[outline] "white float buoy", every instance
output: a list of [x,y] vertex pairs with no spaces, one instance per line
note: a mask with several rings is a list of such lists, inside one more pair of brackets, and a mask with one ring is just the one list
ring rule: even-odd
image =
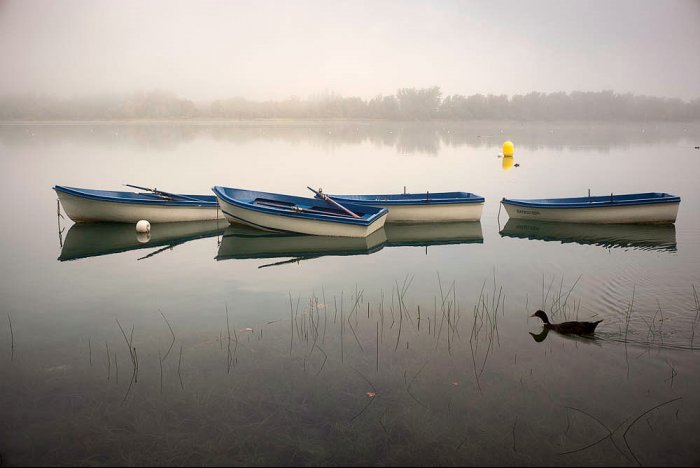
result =
[[151,228],[150,223],[146,220],[141,220],[137,222],[136,227],[136,231],[139,233],[149,233]]
[[137,236],[137,241],[142,244],[149,242],[151,237],[150,232],[146,232],[144,233],[137,233],[136,238]]

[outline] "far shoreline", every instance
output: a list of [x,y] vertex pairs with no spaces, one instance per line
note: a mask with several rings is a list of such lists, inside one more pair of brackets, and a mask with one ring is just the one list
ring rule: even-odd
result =
[[592,125],[626,125],[630,126],[649,125],[700,125],[700,120],[677,121],[673,120],[615,120],[611,119],[589,120],[518,120],[514,119],[466,120],[444,120],[440,119],[422,120],[362,119],[321,119],[317,118],[301,119],[293,119],[289,118],[281,119],[266,118],[254,119],[210,119],[206,118],[168,119],[106,119],[74,120],[57,119],[35,120],[0,120],[0,126],[29,126],[34,125],[57,126],[73,126],[92,125],[96,126],[121,125],[175,125],[198,126],[236,126],[245,127],[268,126],[300,126],[353,125],[369,126],[385,124],[390,125],[468,126],[503,125],[525,126],[530,125],[569,125],[573,126]]

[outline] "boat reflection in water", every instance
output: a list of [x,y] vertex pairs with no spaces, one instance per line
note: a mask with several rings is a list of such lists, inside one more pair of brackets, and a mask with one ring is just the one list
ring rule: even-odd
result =
[[225,231],[218,251],[217,260],[242,259],[291,258],[290,260],[261,266],[269,266],[328,256],[367,255],[382,249],[386,240],[385,230],[380,229],[366,237],[353,237],[319,236],[291,233],[279,233],[263,231],[239,225],[231,225]]
[[[229,223],[223,219],[216,220],[164,223],[152,223],[150,233],[137,233],[133,224],[117,223],[74,223],[67,232],[58,261],[64,261],[113,254],[139,249],[146,249],[162,246],[167,249],[195,239],[211,237],[222,234]],[[151,256],[161,251],[161,249],[146,256]]]
[[553,222],[515,219],[510,218],[500,232],[501,237],[523,238],[547,241],[555,241],[563,243],[576,243],[584,245],[596,245],[607,248],[619,248],[675,252],[677,249],[675,228],[674,224],[586,224]]
[[425,246],[455,244],[470,243],[483,243],[483,237],[480,221],[474,222],[463,222],[407,224],[387,224],[383,227],[386,232],[387,241],[386,245],[389,247],[402,246]]
[[459,223],[409,224],[389,224],[365,238],[314,236],[298,234],[266,232],[238,225],[229,226],[224,233],[216,260],[238,259],[252,259],[287,258],[288,260],[265,264],[261,268],[327,256],[369,255],[378,251],[385,247],[408,246],[421,246],[483,242],[480,222],[457,222]]

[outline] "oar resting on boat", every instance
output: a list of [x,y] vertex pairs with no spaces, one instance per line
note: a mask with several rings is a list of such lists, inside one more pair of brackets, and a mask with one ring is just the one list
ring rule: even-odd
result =
[[284,209],[300,213],[308,213],[344,217],[348,217],[351,216],[338,210],[328,209],[318,209],[321,207],[305,208],[289,203],[258,198],[254,203],[258,205],[266,206],[280,209]]
[[158,196],[168,199],[175,200],[179,200],[202,201],[199,199],[195,198],[184,195],[167,192],[159,190],[156,188],[150,189],[152,188],[143,187],[130,184],[123,184],[126,186],[137,189],[151,192]]
[[329,197],[322,192],[322,188],[317,191],[307,186],[308,189],[315,193],[318,197],[342,210],[354,218],[361,218],[357,214],[353,212],[334,200]]

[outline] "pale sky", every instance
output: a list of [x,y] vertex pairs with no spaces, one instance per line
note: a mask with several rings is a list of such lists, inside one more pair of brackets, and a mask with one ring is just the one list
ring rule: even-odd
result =
[[395,93],[398,88],[439,86],[445,94],[522,94],[532,92],[611,91],[687,99],[700,98],[700,0],[541,0],[425,1],[243,0],[239,1],[119,0],[0,0],[0,94],[37,93],[65,97],[162,89],[196,101],[239,96],[260,100],[329,93],[366,98]]

